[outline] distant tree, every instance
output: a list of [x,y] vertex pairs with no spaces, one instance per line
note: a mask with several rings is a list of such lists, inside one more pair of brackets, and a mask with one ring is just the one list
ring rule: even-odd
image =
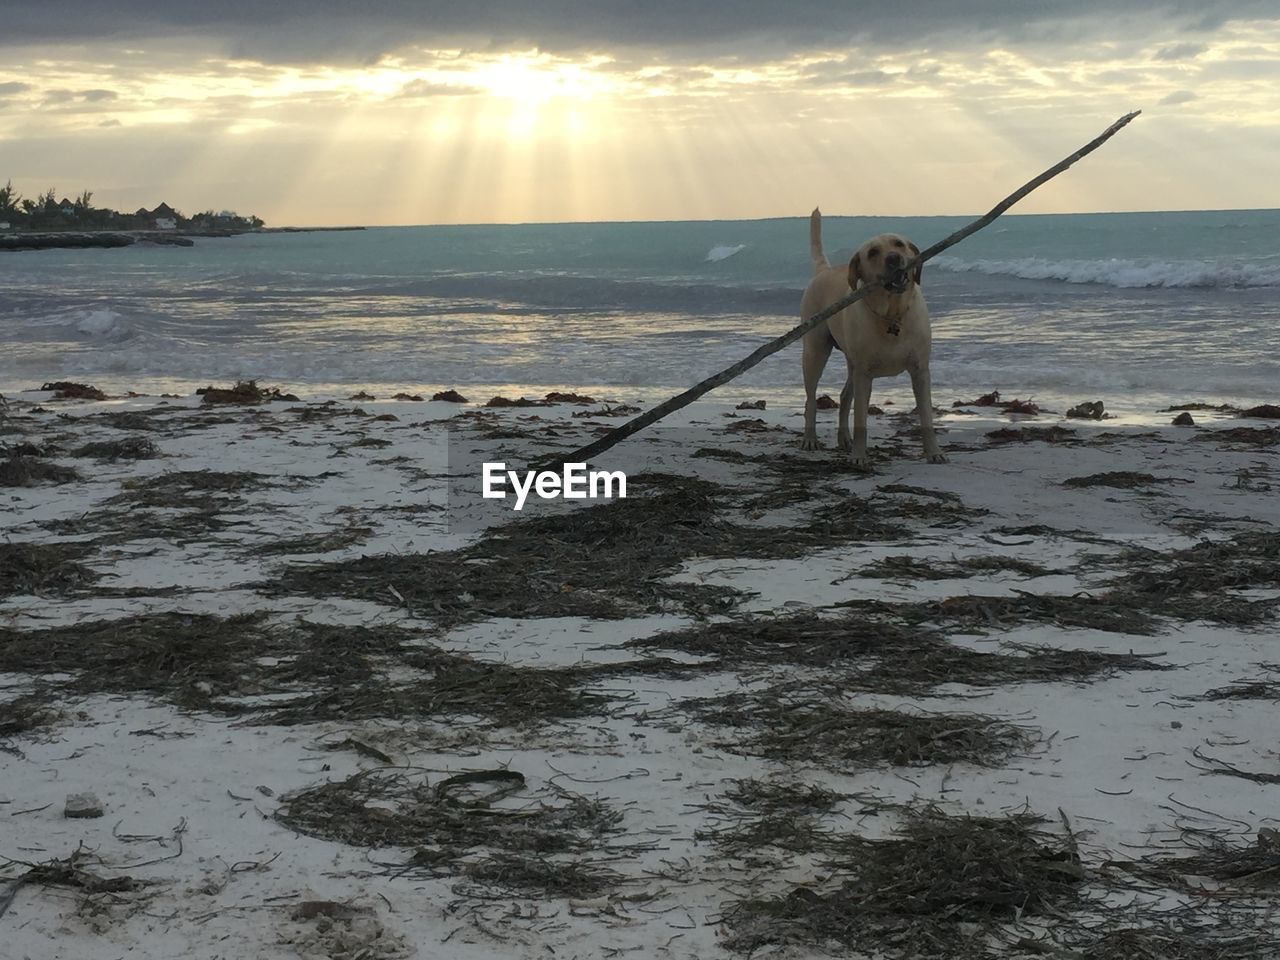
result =
[[265,221],[256,216],[251,216],[250,221],[251,226],[255,229],[261,229],[265,225]]
[[18,193],[12,187],[11,180],[6,182],[6,185],[0,189],[0,213],[15,211],[22,199]]
[[35,200],[28,198],[21,199],[22,210],[29,216],[33,216],[37,209],[37,204]]
[[57,197],[55,188],[51,187],[39,197],[38,204],[46,213],[52,213],[57,209],[58,205]]
[[84,190],[74,203],[77,210],[86,212],[92,210],[91,200],[93,195],[92,191]]

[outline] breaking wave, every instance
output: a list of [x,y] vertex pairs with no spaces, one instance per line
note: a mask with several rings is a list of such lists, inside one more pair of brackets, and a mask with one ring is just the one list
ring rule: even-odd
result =
[[968,260],[956,257],[939,256],[932,263],[938,267],[952,272],[1014,277],[1033,280],[1049,280],[1081,284],[1096,284],[1122,288],[1240,288],[1280,286],[1280,261],[1222,262],[1188,260],[1158,261],[1113,259],[1096,260],[1025,258]]
[[738,245],[717,245],[711,248],[706,256],[705,262],[718,262],[729,258],[746,248],[746,244],[740,244]]

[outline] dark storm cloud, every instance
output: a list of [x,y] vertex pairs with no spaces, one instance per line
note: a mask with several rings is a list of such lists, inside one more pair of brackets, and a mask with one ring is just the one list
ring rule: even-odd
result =
[[1123,17],[1158,17],[1167,28],[1203,29],[1235,19],[1275,19],[1275,0],[1131,0],[1119,15],[1113,0],[1075,0],[1030,4],[1022,0],[915,0],[911,3],[752,0],[694,3],[683,0],[493,0],[479,4],[449,0],[329,0],[165,0],[46,0],[12,5],[7,12],[0,44],[136,41],[172,37],[215,37],[230,54],[269,61],[368,60],[411,44],[489,49],[536,46],[547,51],[629,48],[677,49],[712,45],[720,55],[766,48],[807,49],[863,40],[898,46],[916,45],[952,35],[1026,39],[1115,34]]

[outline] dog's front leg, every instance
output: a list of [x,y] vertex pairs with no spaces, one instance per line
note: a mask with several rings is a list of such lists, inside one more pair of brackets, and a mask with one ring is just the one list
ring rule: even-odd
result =
[[[851,396],[853,408],[853,428],[852,443],[850,449],[853,466],[859,470],[870,471],[871,465],[867,450],[867,425],[872,385],[872,378],[867,371],[850,369],[849,379],[842,392],[841,403],[841,413],[847,415],[848,409],[848,401]],[[844,426],[847,432],[847,420]]]
[[837,447],[842,451],[848,452],[853,450],[853,442],[850,434],[849,419],[855,393],[855,373],[850,368],[847,378],[840,395],[840,402],[838,414]]
[[933,423],[933,410],[931,396],[931,379],[928,364],[912,364],[909,370],[919,418],[925,456],[929,463],[946,463],[947,459],[940,449],[936,439]]

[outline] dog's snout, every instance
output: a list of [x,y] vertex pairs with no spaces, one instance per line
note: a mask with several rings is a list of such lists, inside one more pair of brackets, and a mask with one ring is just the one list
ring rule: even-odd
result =
[[905,257],[900,253],[896,251],[890,251],[885,258],[886,266],[892,269],[900,269],[905,263]]

